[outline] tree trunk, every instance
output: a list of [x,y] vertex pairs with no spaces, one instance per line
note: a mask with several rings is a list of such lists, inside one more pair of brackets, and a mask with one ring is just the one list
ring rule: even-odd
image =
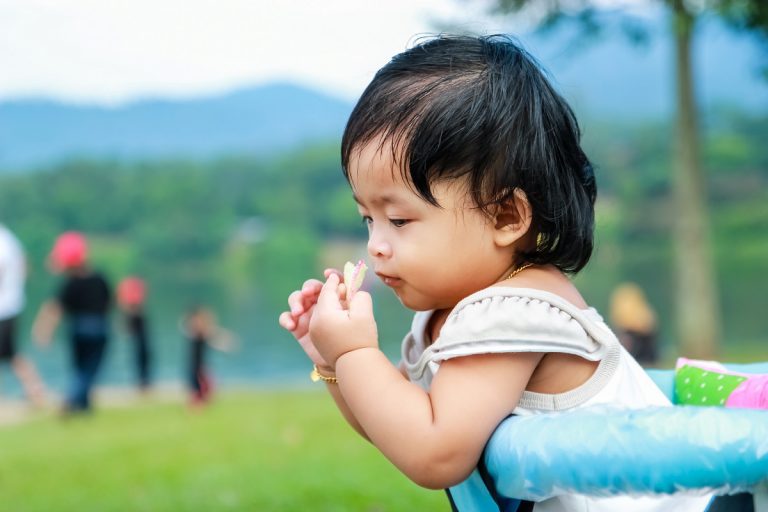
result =
[[682,356],[697,358],[717,358],[720,333],[719,306],[709,230],[709,221],[707,209],[707,189],[699,158],[698,127],[691,57],[691,45],[695,16],[686,9],[683,0],[672,0],[675,46],[675,63],[677,74],[677,92],[676,158],[673,184],[677,218],[674,227],[675,263],[675,298],[677,322],[678,346]]

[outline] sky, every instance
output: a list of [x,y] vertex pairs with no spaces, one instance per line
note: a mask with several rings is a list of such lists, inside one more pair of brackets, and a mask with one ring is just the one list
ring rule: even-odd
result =
[[358,94],[374,73],[390,57],[406,48],[413,35],[436,31],[431,20],[450,15],[457,5],[450,0],[388,0],[384,2],[341,0],[0,0],[0,97],[41,96],[100,103],[116,103],[144,96],[180,96],[214,92],[276,79],[301,81],[348,98]]
[[[486,33],[502,31],[500,24],[485,17],[477,0],[387,0],[382,2],[351,0],[0,0],[0,101],[19,98],[44,97],[76,103],[115,105],[144,98],[201,96],[277,80],[295,81],[346,99],[355,99],[375,73],[391,56],[404,50],[420,35],[435,33],[446,22],[465,30]],[[642,0],[601,0],[607,4],[623,3],[636,4]]]

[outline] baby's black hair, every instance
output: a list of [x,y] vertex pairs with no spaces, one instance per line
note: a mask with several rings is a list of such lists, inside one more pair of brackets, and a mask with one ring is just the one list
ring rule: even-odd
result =
[[360,98],[347,123],[341,146],[342,166],[348,181],[350,159],[355,151],[375,140],[392,144],[393,156],[400,158],[403,177],[426,202],[439,206],[429,185],[442,180],[466,179],[472,199],[477,206],[488,213],[497,205],[514,200],[515,189],[523,190],[532,208],[532,231],[538,236],[535,249],[519,254],[520,263],[553,264],[565,272],[576,273],[587,264],[593,248],[594,208],[596,188],[592,166],[580,146],[580,130],[572,110],[551,85],[535,60],[509,36],[495,35],[482,37],[462,36],[439,36],[423,42],[396,56],[377,73]]

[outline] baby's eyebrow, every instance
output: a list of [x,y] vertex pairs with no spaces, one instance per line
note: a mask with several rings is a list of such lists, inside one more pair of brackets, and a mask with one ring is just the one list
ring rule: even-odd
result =
[[[396,204],[402,204],[403,200],[394,195],[387,194],[383,194],[378,196],[374,196],[370,201],[370,203],[378,205]],[[360,198],[355,194],[353,192],[353,199],[359,206],[364,204]]]

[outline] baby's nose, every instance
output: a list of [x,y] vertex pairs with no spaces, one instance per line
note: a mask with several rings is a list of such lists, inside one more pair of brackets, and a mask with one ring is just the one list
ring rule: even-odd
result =
[[391,256],[392,251],[390,245],[384,240],[375,236],[371,236],[368,241],[367,248],[370,255],[375,258],[385,258]]

